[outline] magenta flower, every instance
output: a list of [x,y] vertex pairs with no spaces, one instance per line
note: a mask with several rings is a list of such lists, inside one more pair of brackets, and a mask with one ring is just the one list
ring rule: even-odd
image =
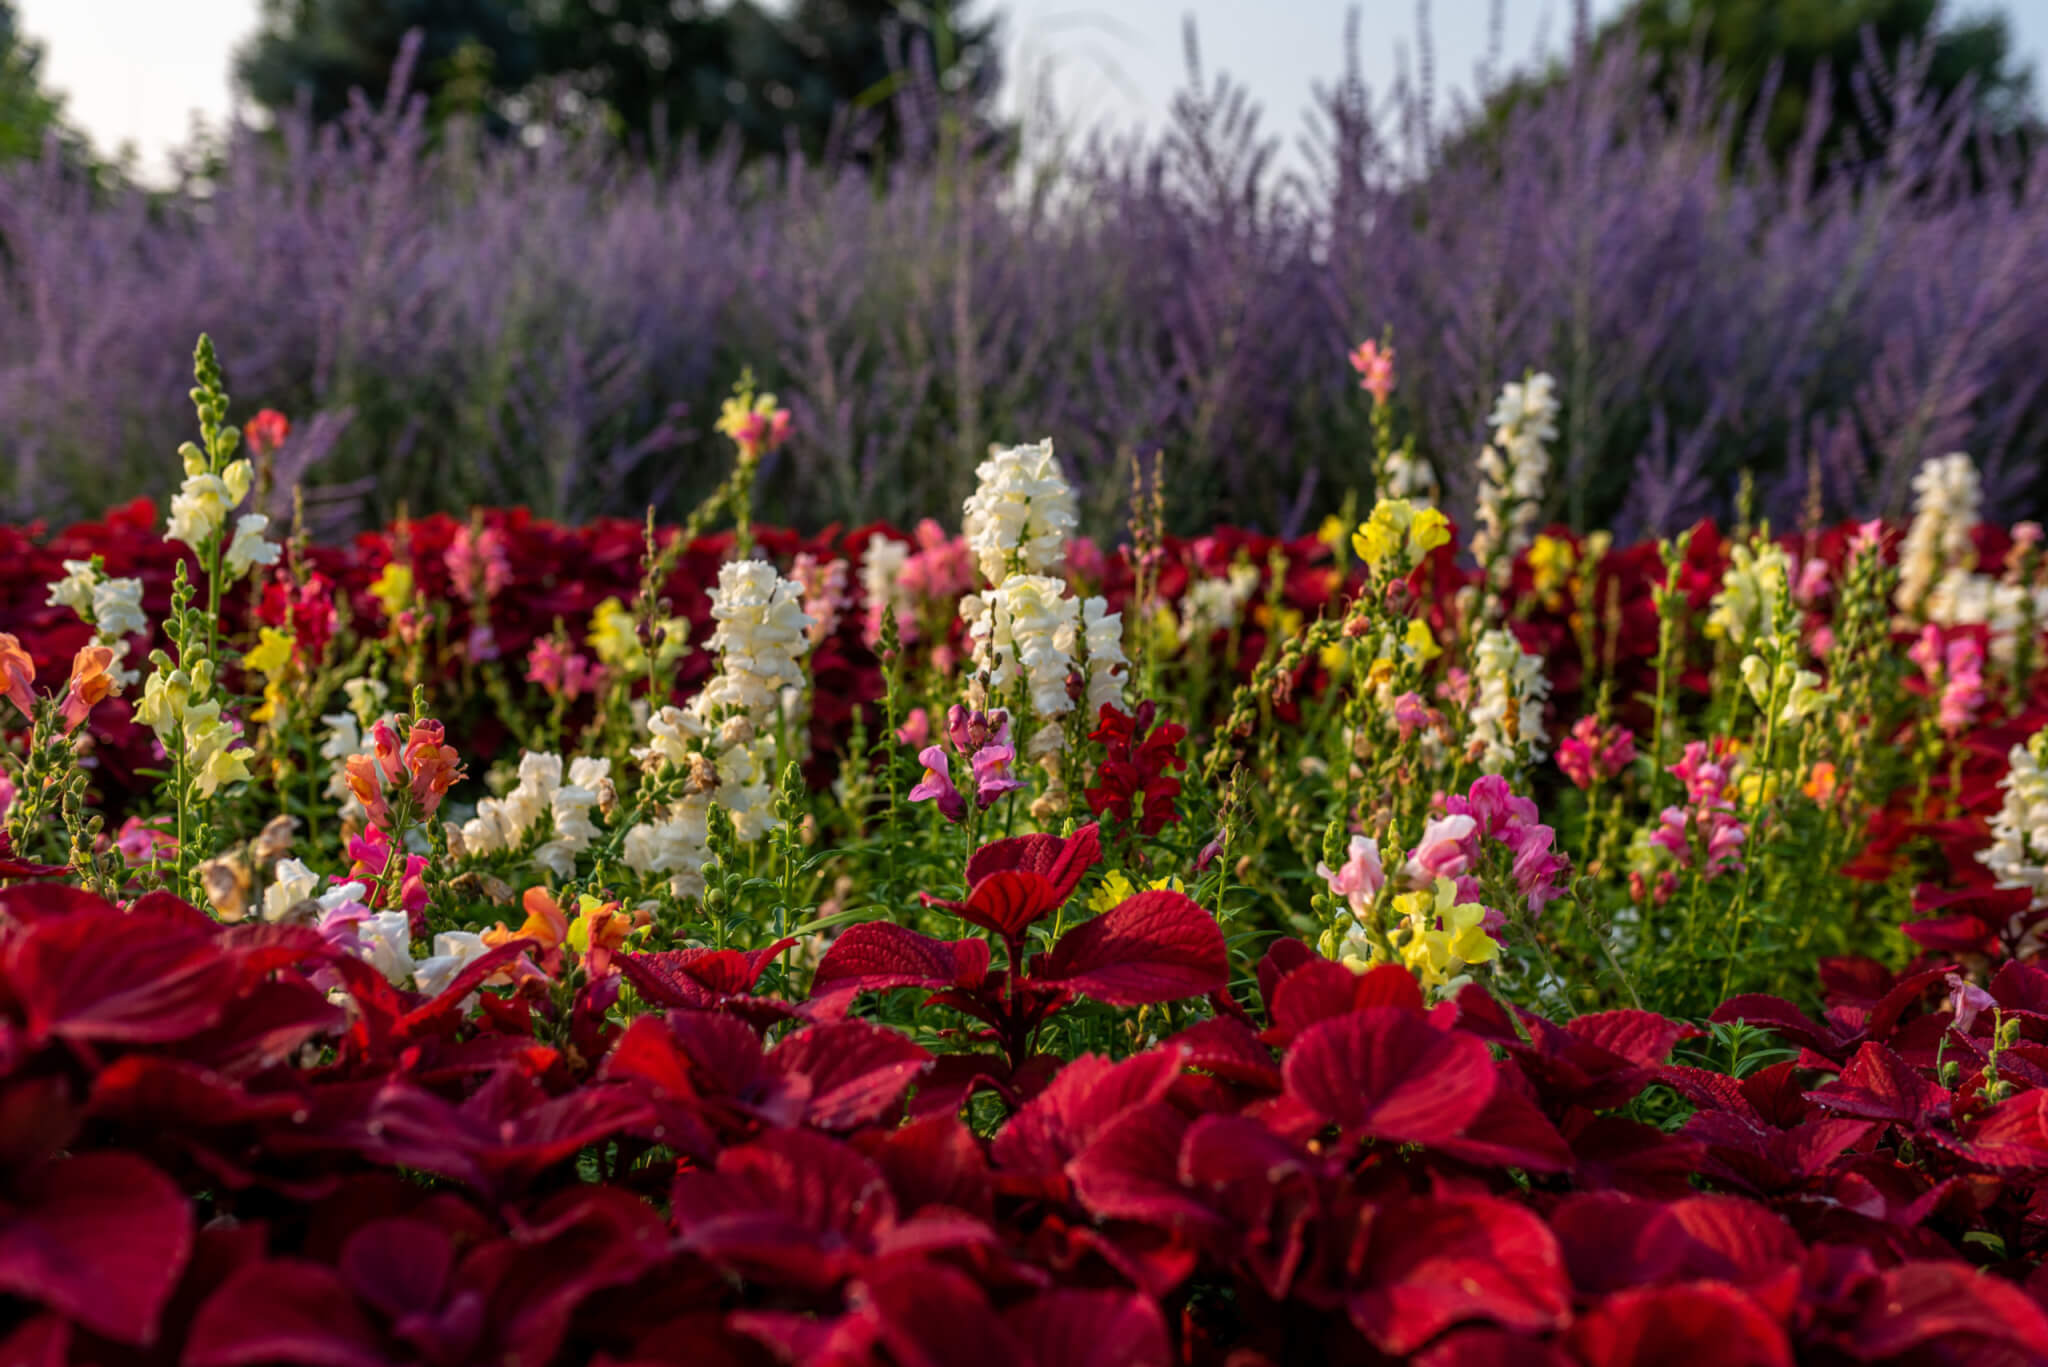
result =
[[981,747],[971,757],[971,767],[975,785],[977,806],[985,810],[1004,793],[1021,789],[1026,785],[1009,774],[1009,767],[1015,757],[1014,748],[1007,744],[992,744]]
[[1510,844],[1514,851],[1513,875],[1519,892],[1525,897],[1530,915],[1539,915],[1545,905],[1563,895],[1562,877],[1569,868],[1569,860],[1554,850],[1555,830],[1547,825],[1531,824],[1521,827]]
[[1937,724],[1951,738],[1968,728],[1985,700],[1982,647],[1974,634],[1959,634],[1945,638],[1941,628],[1929,623],[1909,652],[1909,658],[1919,666],[1931,692],[1938,694]]
[[966,804],[951,778],[949,761],[944,749],[933,744],[920,752],[919,759],[925,770],[925,777],[907,793],[907,799],[912,802],[931,800],[936,802],[941,813],[950,822],[957,824],[966,818]]
[[895,733],[899,742],[907,746],[921,749],[929,738],[931,727],[929,713],[924,707],[914,707]]
[[1602,726],[1597,717],[1589,714],[1580,718],[1573,726],[1569,734],[1559,745],[1557,759],[1560,768],[1577,788],[1588,789],[1595,783],[1611,779],[1623,773],[1636,757],[1633,734],[1621,726]]
[[1401,695],[1394,700],[1393,717],[1402,740],[1409,740],[1419,731],[1432,725],[1438,718],[1438,714],[1428,707],[1419,694],[1411,691]]
[[1477,823],[1471,815],[1456,814],[1430,820],[1420,841],[1409,854],[1405,870],[1411,882],[1419,887],[1430,887],[1438,876],[1455,878],[1471,868],[1477,858]]
[[1446,801],[1447,811],[1453,816],[1470,816],[1476,821],[1478,836],[1513,843],[1513,833],[1538,819],[1538,811],[1532,800],[1514,795],[1505,777],[1487,774],[1472,784],[1468,795],[1451,794]]

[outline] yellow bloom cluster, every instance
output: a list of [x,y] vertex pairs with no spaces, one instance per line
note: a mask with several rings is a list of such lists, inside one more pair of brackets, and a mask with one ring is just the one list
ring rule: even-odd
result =
[[[1089,911],[1101,914],[1113,909],[1139,891],[1122,870],[1112,870],[1090,896],[1087,904]],[[1182,881],[1173,875],[1154,880],[1146,885],[1146,890],[1170,890],[1176,892],[1184,892]]]
[[1353,549],[1367,568],[1375,571],[1392,562],[1402,571],[1417,564],[1431,551],[1450,542],[1449,520],[1439,509],[1425,505],[1419,507],[1404,499],[1381,499],[1352,537]]

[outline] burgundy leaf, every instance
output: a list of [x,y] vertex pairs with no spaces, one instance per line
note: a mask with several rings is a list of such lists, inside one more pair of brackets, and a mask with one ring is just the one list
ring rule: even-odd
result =
[[1084,1055],[1066,1064],[1050,1084],[1012,1117],[993,1140],[992,1153],[999,1170],[1019,1174],[1050,1174],[1058,1172],[1107,1124],[1132,1106],[1163,1100],[1182,1067],[1178,1054],[1156,1049],[1114,1064],[1096,1055]]
[[1836,1061],[1845,1057],[1852,1042],[1829,1028],[1818,1024],[1790,1003],[1778,997],[1761,994],[1746,994],[1729,998],[1714,1010],[1709,1019],[1716,1023],[1743,1021],[1752,1026],[1769,1028],[1783,1037]]
[[932,1055],[898,1031],[861,1022],[851,1021],[809,1027],[780,1041],[767,1058],[784,1076],[805,1078],[810,1096],[805,1121],[818,1129],[844,1131],[875,1123],[897,1104],[916,1078],[930,1068]]
[[1784,1332],[1751,1297],[1730,1286],[1709,1281],[1620,1292],[1595,1306],[1575,1322],[1566,1340],[1581,1361],[1612,1367],[1639,1367],[1680,1362],[1706,1367],[1786,1367],[1794,1361]]
[[1876,1293],[1865,1299],[1861,1313],[1846,1333],[1855,1356],[1867,1361],[1890,1359],[1927,1344],[1945,1340],[1951,1348],[2000,1344],[2021,1360],[2036,1358],[2048,1345],[2048,1313],[2020,1288],[1960,1262],[1917,1260],[1881,1272]]
[[249,1265],[230,1277],[202,1306],[190,1332],[183,1361],[191,1367],[251,1367],[278,1362],[302,1363],[312,1367],[383,1367],[391,1361],[377,1333],[338,1275],[325,1265],[294,1259],[283,1259]]
[[1420,988],[1413,974],[1399,965],[1381,965],[1361,975],[1338,963],[1317,956],[1281,978],[1267,1001],[1272,1027],[1266,1034],[1267,1042],[1283,1047],[1311,1026],[1366,1006],[1391,1006],[1421,1012],[1424,1004]]
[[86,1153],[52,1163],[23,1182],[17,1199],[0,1203],[0,1288],[58,1311],[96,1333],[124,1343],[148,1345],[156,1336],[160,1317],[193,1249],[193,1212],[175,1184],[154,1166],[131,1154]]
[[1485,1110],[1495,1088],[1494,1065],[1486,1044],[1471,1036],[1441,1032],[1404,1008],[1376,1007],[1324,1022],[1301,1034],[1282,1063],[1288,1092],[1351,1138],[1368,1136],[1396,1142],[1434,1143],[1457,1137]]
[[74,916],[36,921],[0,951],[0,966],[21,1005],[32,1040],[54,1036],[77,1041],[163,1044],[198,1032],[220,1020],[240,975],[237,965],[208,938],[153,918],[116,915]]
[[1704,1034],[1698,1027],[1668,1019],[1650,1012],[1637,1010],[1618,1010],[1575,1017],[1563,1028],[1571,1034],[1632,1063],[1645,1066],[1662,1064],[1679,1040],[1698,1037]]
[[986,978],[991,957],[988,942],[973,938],[944,942],[887,922],[863,922],[847,928],[835,939],[818,966],[812,986],[813,997],[915,986],[937,990],[953,987],[975,988]]
[[1398,1202],[1376,1208],[1365,1233],[1366,1248],[1348,1307],[1352,1321],[1383,1353],[1409,1354],[1453,1325],[1478,1320],[1521,1331],[1544,1331],[1560,1325],[1570,1312],[1571,1296],[1558,1243],[1540,1218],[1525,1208],[1489,1197]]
[[1808,1099],[1823,1109],[1836,1114],[1894,1123],[1911,1132],[1917,1132],[1933,1119],[1946,1120],[1950,1110],[1949,1091],[1919,1073],[1882,1044],[1867,1041],[1857,1051],[1835,1081],[1807,1094]]
[[1142,1295],[1116,1290],[1060,1289],[1043,1294],[1006,1310],[1004,1321],[1039,1367],[1169,1367],[1174,1360],[1158,1303]]
[[1170,1001],[1220,990],[1228,983],[1228,945],[1213,917],[1186,895],[1168,890],[1152,890],[1134,895],[1106,913],[1067,932],[1053,949],[1042,976],[1074,991],[1112,1005],[1131,1006]]
[[1016,872],[1044,879],[1050,885],[1054,907],[1064,904],[1088,870],[1101,861],[1098,825],[1091,822],[1065,838],[1044,834],[1031,834],[990,842],[971,854],[967,867],[967,879],[970,889],[998,872]]
[[774,1131],[721,1154],[713,1171],[686,1171],[675,1180],[670,1207],[683,1246],[736,1274],[766,1285],[822,1290],[853,1274],[878,1233],[894,1223],[894,1202],[881,1170],[851,1147],[825,1136],[799,1130]]

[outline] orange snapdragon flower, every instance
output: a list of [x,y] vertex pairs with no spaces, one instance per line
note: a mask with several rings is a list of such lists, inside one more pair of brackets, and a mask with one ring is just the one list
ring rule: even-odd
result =
[[116,654],[110,647],[99,644],[90,644],[80,648],[74,658],[64,700],[60,708],[66,732],[74,731],[86,718],[93,707],[109,695],[115,680],[109,671]]
[[24,715],[33,718],[34,697],[31,687],[35,678],[35,669],[33,660],[15,635],[0,632],[0,691],[19,708]]

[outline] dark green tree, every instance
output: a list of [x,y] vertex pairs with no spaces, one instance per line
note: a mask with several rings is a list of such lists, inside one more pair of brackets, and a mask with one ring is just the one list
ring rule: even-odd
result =
[[[1676,64],[1696,49],[1721,68],[1730,94],[1751,117],[1761,114],[1764,145],[1779,159],[1797,145],[1805,127],[1823,66],[1833,75],[1827,86],[1834,151],[1863,121],[1865,109],[1848,75],[1863,61],[1869,38],[1888,56],[1907,44],[1932,46],[1926,80],[1934,92],[1947,97],[1964,90],[1988,125],[2004,133],[2017,130],[2030,120],[2030,71],[2016,59],[2005,15],[1993,12],[1946,21],[1940,0],[1639,0],[1612,24],[1603,39],[1633,32],[1648,50]],[[1756,108],[1768,88],[1769,108]]]
[[374,101],[384,96],[408,33],[416,29],[422,36],[409,88],[426,95],[436,110],[488,107],[495,97],[522,87],[538,73],[532,19],[523,0],[264,0],[259,30],[238,52],[234,69],[240,86],[258,103],[274,111],[290,110],[305,100],[316,120],[329,121],[348,109],[350,90],[360,89]]
[[382,95],[409,30],[421,30],[421,49],[411,85],[429,96],[436,111],[487,108],[504,121],[596,114],[619,135],[644,143],[712,142],[735,135],[748,155],[776,153],[793,144],[813,154],[824,146],[844,108],[868,109],[885,146],[900,145],[902,131],[887,101],[914,53],[926,53],[933,78],[983,119],[997,83],[995,20],[962,20],[958,4],[919,5],[907,0],[798,0],[786,9],[746,0],[721,5],[708,0],[266,0],[262,28],[237,58],[238,79],[255,101],[277,111],[307,100],[316,119],[331,119],[346,109],[351,88]]
[[69,152],[83,156],[83,141],[64,124],[62,98],[44,87],[41,78],[42,49],[20,30],[17,14],[9,0],[0,0],[0,162],[41,154],[47,138],[54,132]]

